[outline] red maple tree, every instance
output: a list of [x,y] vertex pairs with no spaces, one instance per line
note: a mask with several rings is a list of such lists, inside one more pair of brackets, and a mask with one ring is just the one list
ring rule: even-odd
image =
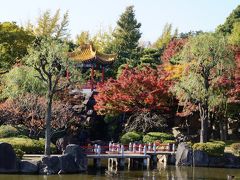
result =
[[186,38],[182,39],[184,38],[176,38],[172,40],[168,45],[164,51],[162,56],[161,57],[162,61],[165,63],[169,62],[171,58],[178,54],[182,49],[185,44],[186,44],[187,40]]
[[168,78],[168,74],[161,66],[157,69],[153,69],[149,67],[139,68],[135,68],[131,69],[127,67],[123,70],[121,75],[115,80],[111,78],[107,80],[104,84],[98,84],[97,87],[98,94],[95,96],[96,104],[94,108],[100,114],[112,114],[124,112],[147,112],[153,110],[167,110],[168,105],[169,101],[169,87],[171,86],[171,82]]

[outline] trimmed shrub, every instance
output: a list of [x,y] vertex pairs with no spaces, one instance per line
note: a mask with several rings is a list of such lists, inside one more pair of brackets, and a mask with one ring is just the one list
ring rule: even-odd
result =
[[1,126],[0,127],[0,138],[4,138],[17,136],[19,134],[18,130],[14,127],[9,125],[3,125]]
[[22,159],[22,158],[24,154],[24,152],[20,149],[14,149],[15,152],[17,157],[20,159]]
[[175,143],[175,140],[166,140],[162,142],[164,143],[168,143],[172,144]]
[[200,150],[205,152],[209,155],[216,156],[222,156],[224,153],[225,147],[225,143],[221,141],[213,141],[215,142],[199,143],[195,143],[192,147],[194,151],[196,150]]
[[127,144],[131,142],[140,141],[142,137],[141,135],[135,132],[128,132],[126,133],[122,136],[120,140],[122,142],[120,143]]
[[[45,141],[45,140],[41,138],[38,140],[27,138],[12,137],[8,138],[2,138],[1,137],[0,142],[4,142],[8,143],[12,145],[14,149],[18,149],[22,151],[27,154],[42,154],[44,153]],[[51,152],[54,153],[56,152],[56,148],[55,145],[51,144]]]
[[232,143],[230,147],[234,155],[240,156],[240,143],[233,143],[233,145]]
[[152,143],[156,141],[157,140],[161,140],[159,141],[163,142],[167,140],[174,140],[174,136],[172,134],[157,132],[150,132],[146,134],[143,138],[143,142],[146,143],[150,143],[148,142]]

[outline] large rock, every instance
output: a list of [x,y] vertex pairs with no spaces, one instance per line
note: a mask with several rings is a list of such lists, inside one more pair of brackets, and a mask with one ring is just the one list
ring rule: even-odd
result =
[[192,165],[192,149],[185,143],[180,143],[178,146],[176,153],[176,160],[175,165],[178,166],[188,166]]
[[22,173],[26,173],[33,174],[38,173],[39,167],[38,169],[39,162],[37,161],[30,161],[22,160],[20,163],[20,172]]
[[39,173],[42,174],[48,174],[46,175],[57,174],[59,172],[60,168],[60,162],[58,157],[54,156],[49,156],[51,157],[46,156],[44,157],[43,157],[41,162],[40,164],[40,168]]
[[59,157],[60,161],[60,171],[57,173],[60,174],[71,173],[75,173],[79,172],[79,168],[75,161],[74,155],[73,157],[71,154],[65,154]]
[[231,168],[240,168],[240,157],[234,156],[233,154],[227,153],[225,154],[224,155],[225,160],[224,167]]
[[87,169],[87,160],[86,155],[84,151],[79,145],[73,144],[69,144],[66,148],[64,152],[64,154],[69,154],[73,156],[74,157],[74,161],[76,164],[78,168],[78,171],[86,171]]
[[64,137],[60,138],[56,141],[56,145],[59,151],[64,152],[67,146],[67,145],[72,144],[78,144],[79,142],[79,138],[76,136],[65,135]]
[[19,170],[19,165],[15,152],[10,144],[6,143],[0,143],[0,173],[11,173],[18,172]]
[[197,166],[207,167],[209,164],[209,157],[207,153],[203,151],[197,150],[193,152],[193,165],[199,167]]
[[209,156],[209,167],[224,167],[225,165],[225,160],[224,156]]

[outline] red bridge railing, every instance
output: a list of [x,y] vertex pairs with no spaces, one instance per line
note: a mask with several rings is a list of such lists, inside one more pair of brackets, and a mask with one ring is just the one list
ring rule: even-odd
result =
[[110,142],[108,146],[101,146],[96,144],[92,146],[91,145],[85,146],[81,146],[85,151],[86,154],[141,154],[152,153],[156,153],[160,151],[162,152],[163,151],[174,152],[175,150],[175,145],[174,143],[160,144],[150,143],[148,144],[141,144],[129,143],[129,145],[124,145],[117,143],[112,143]]

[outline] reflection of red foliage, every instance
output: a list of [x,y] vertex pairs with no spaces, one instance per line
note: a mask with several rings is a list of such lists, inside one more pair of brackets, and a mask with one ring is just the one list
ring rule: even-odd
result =
[[187,40],[188,39],[182,39],[178,38],[180,39],[173,39],[168,45],[164,51],[162,56],[161,58],[163,62],[169,62],[170,59],[175,55],[181,51],[183,47],[186,44]]
[[166,110],[168,105],[169,95],[168,91],[171,84],[171,81],[167,79],[168,74],[160,66],[157,70],[149,67],[145,67],[142,69],[136,68],[132,69],[128,68],[125,69],[117,80],[110,79],[103,84],[98,84],[97,89],[98,93],[95,97],[96,102],[95,109],[101,114],[109,113],[130,112],[141,112],[159,109],[160,110]]

